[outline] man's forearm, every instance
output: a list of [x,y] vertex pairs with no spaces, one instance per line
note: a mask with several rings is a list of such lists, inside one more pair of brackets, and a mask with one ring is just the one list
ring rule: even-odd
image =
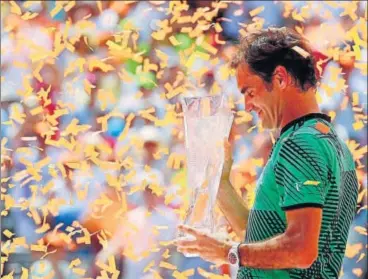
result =
[[300,239],[296,236],[289,236],[285,233],[265,241],[256,243],[246,244],[242,244],[239,248],[240,261],[241,266],[244,266],[252,268],[269,269],[277,269],[300,268],[308,268],[315,259],[315,255],[308,255],[304,249],[300,247]]
[[249,211],[241,197],[235,190],[228,179],[221,179],[217,198],[219,206],[225,217],[229,223],[232,228],[240,239],[244,239],[244,235],[245,229],[248,219]]

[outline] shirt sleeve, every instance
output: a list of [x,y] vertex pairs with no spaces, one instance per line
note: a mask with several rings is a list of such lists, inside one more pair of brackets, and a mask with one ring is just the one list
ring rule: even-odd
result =
[[280,195],[280,205],[283,210],[287,210],[306,207],[316,207],[323,208],[328,185],[327,178],[328,172],[327,159],[321,147],[321,140],[314,135],[310,134],[298,134],[287,139],[283,142],[278,154],[278,158],[275,167],[275,174],[276,182]]

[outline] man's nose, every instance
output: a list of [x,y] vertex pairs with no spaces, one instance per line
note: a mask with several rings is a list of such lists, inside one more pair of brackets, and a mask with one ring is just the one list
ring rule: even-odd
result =
[[251,112],[252,111],[254,107],[253,106],[249,101],[245,100],[245,109],[247,112]]

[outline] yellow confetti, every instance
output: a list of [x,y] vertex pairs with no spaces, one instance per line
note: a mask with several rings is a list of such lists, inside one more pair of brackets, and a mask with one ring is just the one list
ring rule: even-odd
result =
[[357,263],[361,261],[361,260],[365,258],[366,254],[365,253],[361,253],[357,261]]
[[344,10],[340,15],[340,17],[347,15],[354,21],[358,18],[356,14],[357,9],[358,7],[358,3],[356,2],[343,2],[345,1],[341,2],[340,7],[344,8]]
[[53,19],[63,8],[63,4],[65,4],[58,1],[53,9],[51,10],[50,15]]
[[354,123],[353,122],[353,126],[354,130],[361,130],[364,126],[364,125],[363,121],[358,121]]
[[187,277],[192,276],[193,276],[195,271],[193,268],[191,269],[189,269],[182,272],[182,274],[185,276],[189,276]]
[[304,22],[305,22],[305,21],[302,15],[296,12],[298,11],[294,10],[292,13],[292,18],[297,21]]
[[88,70],[90,71],[94,70],[99,69],[104,72],[114,71],[114,67],[100,60],[96,59],[92,59],[88,61]]
[[29,273],[27,268],[22,267],[21,270],[22,268],[22,273],[20,279],[28,279],[29,277]]
[[364,235],[368,235],[367,232],[367,228],[360,226],[356,226],[355,225],[354,230],[360,234]]
[[262,167],[264,165],[264,161],[263,158],[257,158],[259,159],[255,158],[252,158],[251,160],[252,164],[258,167]]
[[108,265],[105,264],[98,261],[97,261],[96,265],[101,268],[101,269],[105,271],[113,274],[113,277],[111,278],[115,278],[117,279],[118,274],[119,276],[120,270],[119,272],[116,268],[115,260],[113,256],[110,256],[108,259]]
[[249,14],[252,18],[253,17],[259,14],[264,11],[264,6],[259,6],[261,7],[257,7],[257,8],[250,11]]
[[173,46],[177,46],[181,44],[174,36],[170,36],[169,39],[169,40]]
[[34,18],[38,16],[40,14],[36,13],[27,12],[20,17],[24,20],[29,20]]
[[10,231],[7,229],[3,231],[3,233],[7,238],[11,238],[14,234]]
[[84,276],[86,274],[86,270],[81,268],[72,268],[72,272],[80,276]]
[[77,243],[79,244],[83,243],[87,244],[91,244],[91,236],[87,229],[86,228],[82,228],[82,230],[84,234],[84,236],[82,237],[78,237],[76,240]]
[[36,225],[40,225],[42,221],[38,211],[32,208],[30,210],[31,216],[33,219]]
[[355,56],[355,57],[357,60],[361,60],[362,59],[361,50],[359,46],[358,45],[354,45],[353,48]]
[[120,135],[118,139],[118,141],[122,141],[126,136],[129,130],[130,126],[132,122],[135,117],[136,116],[132,113],[130,113],[127,118],[126,121],[126,123],[123,131]]
[[159,265],[162,269],[163,268],[172,270],[176,270],[177,268],[176,266],[171,264],[167,262],[161,261]]
[[241,117],[236,117],[234,120],[235,124],[238,125],[239,125],[243,123],[247,123],[251,121],[252,121],[253,117],[251,114],[245,111],[239,111],[235,114],[238,116],[240,116]]
[[168,168],[179,169],[182,163],[184,163],[186,159],[186,156],[182,154],[172,153],[171,153],[167,161],[167,163],[166,165]]
[[15,14],[18,15],[22,15],[21,9],[15,1],[11,1],[9,2],[11,7],[10,8],[10,12]]
[[40,252],[46,252],[47,250],[47,246],[43,245],[31,245],[31,251]]
[[174,278],[179,279],[187,279],[188,277],[189,276],[185,276],[183,273],[176,271],[178,270],[175,270],[172,275]]
[[145,273],[149,271],[153,266],[154,268],[155,262],[154,260],[153,260],[144,268],[143,272]]
[[74,1],[68,1],[68,2],[64,7],[65,12],[69,12],[76,4],[76,1],[72,0]]

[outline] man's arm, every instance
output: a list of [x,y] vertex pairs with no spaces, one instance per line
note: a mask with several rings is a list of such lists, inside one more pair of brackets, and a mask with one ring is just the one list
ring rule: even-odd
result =
[[249,211],[240,195],[236,191],[228,179],[221,179],[221,180],[218,192],[217,200],[220,208],[226,219],[238,237],[242,240],[244,239],[246,225],[248,221]]
[[244,239],[246,225],[248,221],[249,211],[245,203],[241,197],[236,191],[230,181],[230,174],[233,163],[233,161],[230,142],[229,143],[225,137],[224,144],[224,164],[223,168],[218,192],[217,199],[218,204],[222,212],[230,225],[238,237],[242,240]]
[[271,269],[304,268],[308,268],[316,259],[318,255],[318,243],[322,218],[322,208],[300,208],[286,211],[288,227],[284,233],[265,241],[251,244],[243,244],[239,247],[240,261],[240,265],[252,268]]

